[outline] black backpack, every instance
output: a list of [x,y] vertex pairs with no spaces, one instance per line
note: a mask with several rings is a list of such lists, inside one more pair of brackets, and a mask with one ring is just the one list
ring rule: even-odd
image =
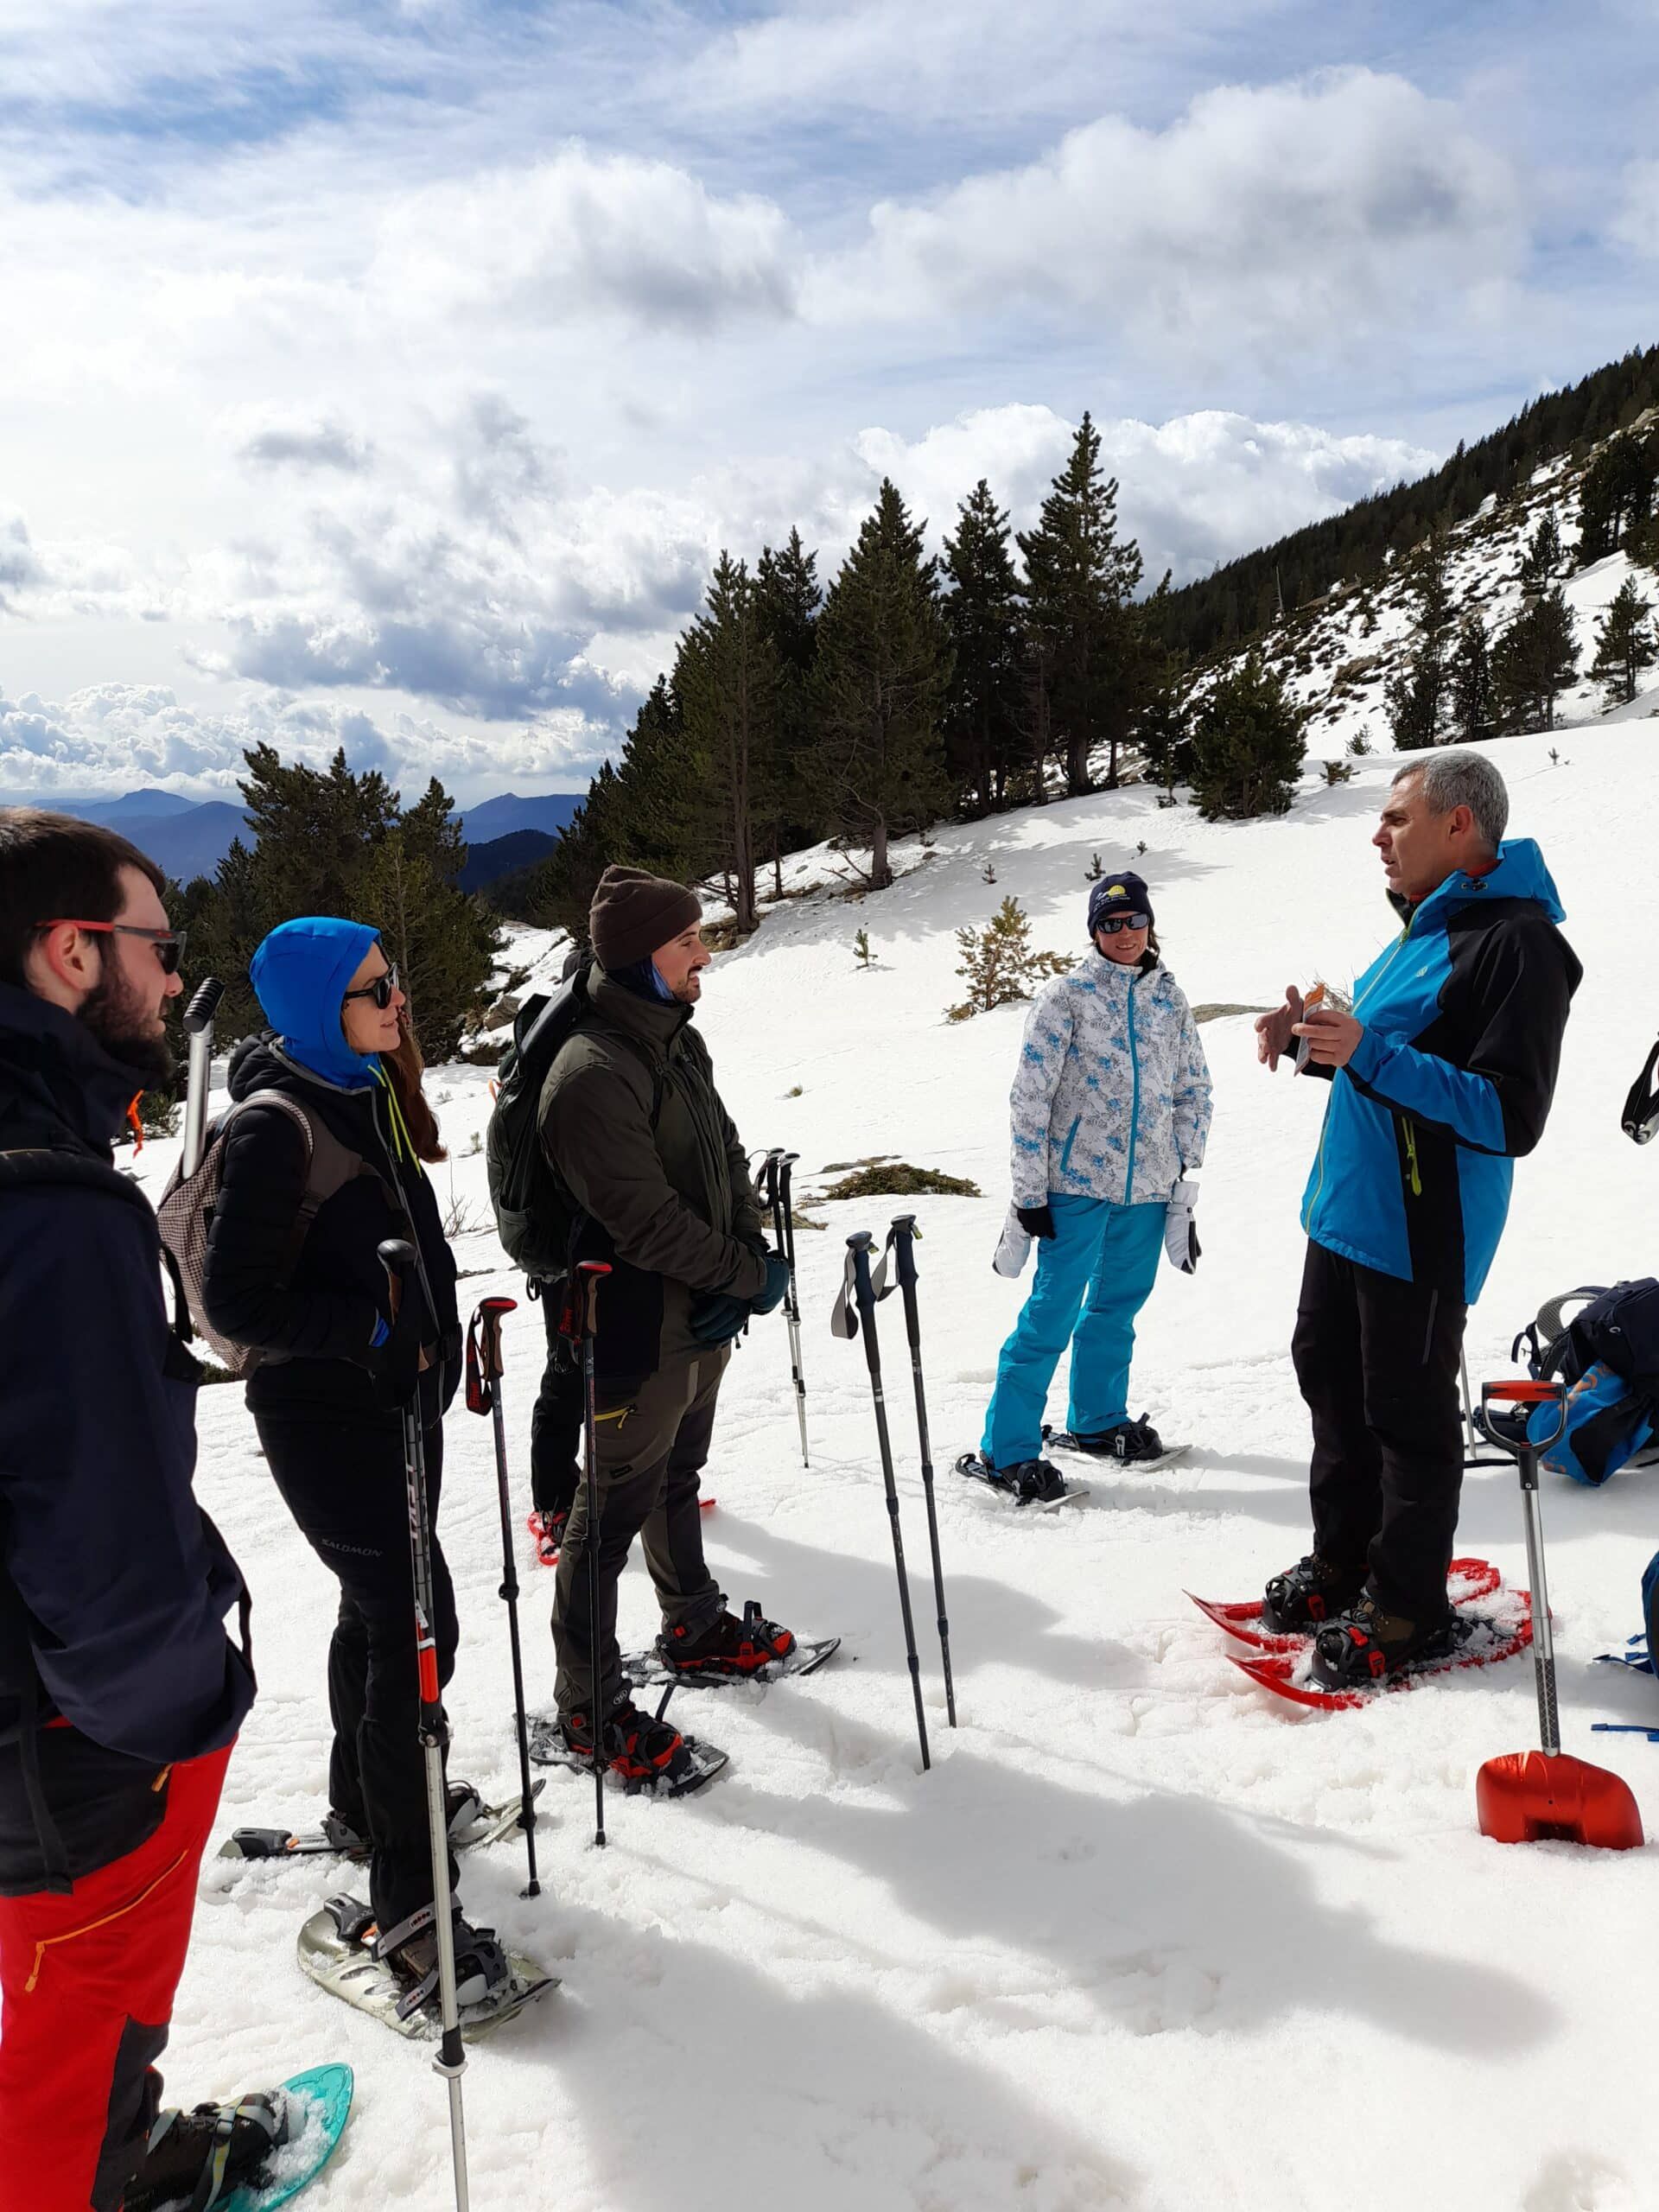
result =
[[[486,1179],[500,1242],[509,1258],[535,1281],[553,1281],[568,1273],[571,1249],[585,1218],[549,1160],[540,1133],[540,1103],[543,1086],[560,1051],[591,1011],[587,988],[594,963],[589,954],[551,996],[537,995],[527,1001],[515,1019],[512,1040],[499,1061],[496,1100],[486,1138]],[[642,1046],[628,1040],[652,1068],[651,1126],[655,1129],[661,1112],[663,1074]]]

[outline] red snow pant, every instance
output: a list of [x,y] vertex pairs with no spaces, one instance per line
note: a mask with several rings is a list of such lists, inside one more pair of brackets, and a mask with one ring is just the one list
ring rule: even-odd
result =
[[69,1894],[39,1892],[0,1902],[0,2212],[118,2212],[159,2104],[162,2082],[153,2065],[164,2046],[190,1934],[200,1859],[214,1818],[230,1755],[230,1747],[171,1769],[166,1813],[159,1827],[139,1847],[76,1881]]

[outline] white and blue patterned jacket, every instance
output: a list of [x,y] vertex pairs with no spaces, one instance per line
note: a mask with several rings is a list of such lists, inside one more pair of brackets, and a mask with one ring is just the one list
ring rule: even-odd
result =
[[1185,995],[1161,963],[1144,973],[1091,952],[1077,969],[1043,987],[1031,1009],[1012,1093],[1013,1190],[1015,1206],[1040,1207],[1052,1192],[1137,1204],[1166,1200],[1179,1176],[1201,1166],[1211,1113],[1211,1083],[1198,1028]]

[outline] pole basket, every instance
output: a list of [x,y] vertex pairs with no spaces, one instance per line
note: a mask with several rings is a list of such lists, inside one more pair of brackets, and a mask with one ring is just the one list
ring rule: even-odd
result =
[[1561,1840],[1611,1851],[1640,1847],[1645,1840],[1640,1814],[1631,1790],[1620,1777],[1567,1753],[1551,1755],[1535,1750],[1498,1756],[1484,1763],[1477,1776],[1477,1808],[1481,1834],[1504,1844]]

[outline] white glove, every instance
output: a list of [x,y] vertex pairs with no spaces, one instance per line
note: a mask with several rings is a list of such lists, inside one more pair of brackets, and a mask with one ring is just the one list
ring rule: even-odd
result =
[[1168,1202],[1165,1233],[1165,1249],[1169,1261],[1179,1271],[1189,1274],[1195,1273],[1201,1250],[1193,1217],[1198,1196],[1198,1185],[1183,1176],[1176,1184]]
[[1033,1241],[1030,1234],[1020,1224],[1016,1209],[1011,1205],[992,1262],[994,1271],[1003,1276],[1014,1279],[1023,1271]]

